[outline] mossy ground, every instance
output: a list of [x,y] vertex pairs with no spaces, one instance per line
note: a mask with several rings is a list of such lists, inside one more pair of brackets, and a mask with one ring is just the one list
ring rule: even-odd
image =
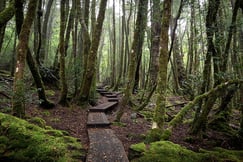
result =
[[210,151],[202,150],[199,151],[201,152],[194,152],[183,147],[177,144],[175,144],[169,141],[158,141],[146,146],[144,143],[142,143],[136,144],[131,146],[131,151],[133,155],[129,154],[129,156],[133,162],[146,162],[150,161],[157,162],[206,162],[204,161],[211,162],[223,162],[227,161],[234,162],[239,162],[243,161],[243,151],[237,151],[227,150],[220,148],[216,148]]
[[53,129],[49,127],[45,127],[45,123],[41,120],[37,119],[33,119],[31,122],[38,124],[39,126],[30,123],[26,121],[6,114],[0,113],[0,161],[23,161],[27,162],[31,161],[59,162],[74,161],[82,161],[85,155],[82,147],[80,142],[75,138],[67,136],[65,132]]

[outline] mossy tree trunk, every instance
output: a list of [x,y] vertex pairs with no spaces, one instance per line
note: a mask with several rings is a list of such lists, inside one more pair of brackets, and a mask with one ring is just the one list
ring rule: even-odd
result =
[[183,119],[187,112],[190,110],[201,101],[206,98],[214,97],[217,98],[221,95],[222,95],[222,91],[223,92],[231,86],[234,85],[241,85],[243,84],[243,80],[239,80],[235,79],[237,80],[231,80],[227,82],[222,83],[214,88],[200,95],[195,97],[193,101],[190,102],[182,108],[178,114],[170,121],[169,125],[170,127],[174,127],[182,122]]
[[161,31],[160,44],[160,50],[159,65],[158,82],[157,91],[158,95],[156,103],[155,111],[153,119],[155,127],[157,127],[162,130],[164,129],[164,122],[166,103],[167,79],[167,75],[168,55],[168,48],[169,38],[168,34],[169,30],[169,26],[171,17],[171,10],[172,4],[171,0],[166,0],[163,2],[162,21]]
[[[239,75],[242,77],[243,77],[243,72],[241,67],[243,67],[243,26],[242,23],[240,27],[239,46],[239,56],[237,60],[240,62],[238,64],[241,66],[237,66],[237,70]],[[238,103],[242,103],[240,105],[241,115],[241,121],[240,125],[239,134],[241,137],[242,139],[243,137],[243,85],[241,85],[240,88],[240,97],[239,101],[241,101]],[[243,1],[241,1],[241,4],[240,4],[242,12],[241,15],[243,14]]]
[[0,12],[0,29],[5,26],[8,21],[14,16],[15,10],[15,5],[14,7],[15,0],[11,0],[9,3],[8,7],[7,7],[3,10]]
[[160,0],[153,0],[152,3],[151,25],[151,43],[150,62],[150,67],[149,71],[150,79],[150,84],[149,86],[150,88],[157,84],[157,78],[159,67],[159,45],[160,41],[161,23],[161,19],[160,4],[161,4]]
[[[203,81],[200,94],[201,93],[202,94],[209,90],[210,86],[211,67],[211,62],[212,56],[216,56],[216,52],[213,40],[215,32],[215,24],[217,16],[218,10],[220,3],[220,1],[218,0],[211,0],[213,1],[209,1],[208,10],[208,12],[206,18],[206,30],[208,47],[206,57],[204,64],[203,77]],[[203,101],[200,101],[199,105],[196,111],[193,123],[194,127],[196,125],[201,125],[197,123],[200,119],[199,118],[203,103]],[[194,129],[193,133],[199,130],[201,128],[197,128],[198,130]],[[210,100],[211,103],[214,101],[212,100]],[[209,106],[212,104],[210,104],[206,104]],[[206,126],[201,126],[204,127]]]
[[138,33],[137,37],[134,36],[134,39],[138,39],[134,41],[138,42],[136,44],[132,50],[134,50],[136,56],[135,68],[135,73],[134,84],[132,88],[133,88],[133,93],[138,90],[139,86],[140,74],[140,68],[141,64],[143,47],[144,39],[145,32],[147,24],[148,3],[148,0],[144,0],[140,2],[139,1],[138,8],[138,12],[137,16],[135,32]]
[[[145,1],[141,0],[140,0],[138,6],[137,14],[136,23],[135,29],[134,36],[130,53],[129,64],[128,74],[126,86],[125,95],[123,100],[125,101],[126,105],[128,104],[130,96],[133,92],[133,90],[135,82],[135,75],[137,63],[138,54],[139,50],[141,47],[139,43],[141,37],[143,38],[144,36],[145,26],[143,18],[148,19],[144,16],[148,16],[142,12],[146,12],[144,8],[147,6],[148,1],[146,0]],[[144,26],[141,26],[142,25]]]
[[60,13],[60,29],[59,38],[59,42],[60,64],[60,72],[61,88],[61,94],[59,102],[62,106],[67,106],[69,105],[67,99],[68,88],[66,79],[65,68],[65,38],[66,20],[66,14],[65,10],[66,4],[66,0],[61,0]]
[[[235,88],[231,88],[229,91],[225,91],[225,95],[223,95],[222,99],[221,104],[217,113],[216,114],[216,118],[213,122],[215,123],[212,125],[216,125],[215,124],[219,126],[226,127],[228,126],[228,121],[230,113],[230,108],[228,105],[232,98],[234,93],[236,90]],[[214,104],[217,98],[213,96],[207,99],[203,107],[203,110],[201,114],[193,121],[195,121],[192,126],[192,134],[199,134],[206,129],[208,115]],[[235,27],[236,20],[237,14],[239,7],[239,0],[237,0],[234,5],[233,10],[231,26],[229,30],[228,36],[222,62],[221,71],[217,70],[216,67],[217,65],[213,66],[215,67],[214,73],[217,73],[214,75],[219,75],[220,73],[221,72],[226,73],[227,71],[227,62],[229,55],[230,44],[232,39],[233,31]],[[223,80],[217,77],[215,79],[215,85],[218,85]],[[219,2],[215,1],[216,4],[210,9],[214,11],[216,6],[218,9]],[[215,51],[211,53],[214,57],[218,56],[217,52]],[[207,15],[211,17],[213,16],[211,15]],[[207,39],[211,39],[213,38],[209,38]],[[211,42],[212,44],[213,46],[213,42]],[[218,12],[214,13],[217,14],[217,13]],[[216,14],[215,17],[216,19]]]
[[[226,126],[224,127],[228,126],[228,124],[231,112],[231,108],[230,108],[229,104],[234,95],[234,94],[236,91],[237,90],[236,87],[232,87],[234,88],[229,89],[222,98],[221,101],[221,102],[216,115],[217,115],[216,119],[214,122],[214,124],[220,126],[218,125]],[[226,44],[223,57],[221,68],[221,72],[223,73],[227,73],[228,61],[229,60],[230,48],[232,40],[233,35],[237,34],[236,33],[236,21],[239,8],[240,0],[236,0],[233,6],[232,16],[231,23],[229,30]],[[223,78],[219,80],[223,80],[226,78]],[[236,69],[235,69],[236,71],[238,70]]]
[[26,17],[24,20],[19,37],[19,40],[16,51],[17,55],[17,59],[16,64],[14,79],[13,92],[13,97],[12,101],[13,113],[14,115],[19,117],[22,118],[25,116],[25,99],[24,80],[24,74],[25,62],[28,49],[28,44],[30,32],[31,27],[35,17],[37,2],[36,0],[30,0],[28,6]]
[[[4,38],[6,25],[5,25],[1,27],[0,30],[0,55],[2,50],[3,40]],[[5,8],[6,4],[6,0],[2,0],[1,2],[0,0],[0,14]]]
[[[50,108],[54,107],[54,104],[48,101],[45,92],[45,88],[43,83],[42,80],[39,70],[35,61],[33,57],[32,56],[30,49],[28,47],[27,54],[27,63],[28,65],[35,82],[38,94],[39,100],[39,105],[44,108]],[[21,1],[16,1],[15,5],[16,11],[15,9],[16,21],[16,27],[17,33],[19,36],[20,32],[23,22],[23,2]]]
[[[118,113],[117,112],[116,121],[118,121],[119,122],[123,114],[124,110],[124,109],[130,102],[131,95],[133,92],[135,85],[135,78],[136,70],[138,62],[139,52],[141,52],[141,49],[139,48],[142,48],[143,41],[144,35],[147,19],[147,12],[148,0],[139,0],[138,2],[138,6],[136,22],[135,26],[134,37],[132,44],[131,51],[130,50],[128,73],[125,92],[124,91],[124,96],[122,99],[121,103],[121,107]],[[146,20],[141,20],[144,19]]]
[[54,0],[48,0],[45,11],[44,19],[42,27],[41,38],[41,42],[42,40],[41,44],[39,56],[40,62],[44,62],[44,60],[47,55],[46,53],[48,52],[47,48],[47,44],[48,40],[47,41],[48,35],[48,23],[50,23],[49,20],[51,12],[52,5]]
[[101,0],[100,3],[99,11],[95,28],[92,38],[91,45],[89,50],[87,64],[87,68],[85,72],[83,80],[83,84],[81,88],[81,91],[79,97],[79,102],[82,103],[86,102],[89,100],[89,96],[91,88],[91,84],[95,74],[96,70],[96,65],[97,53],[101,35],[102,31],[103,23],[105,16],[106,7],[107,3],[107,0]]
[[[125,26],[125,14],[122,14],[121,19],[122,19],[121,22],[122,20],[121,25],[121,31],[120,35],[121,33],[120,50],[119,49],[120,56],[118,74],[117,81],[115,85],[113,90],[116,91],[117,91],[119,87],[122,82],[122,76],[124,64],[124,42]],[[122,0],[122,12],[125,13],[125,2],[126,1]]]

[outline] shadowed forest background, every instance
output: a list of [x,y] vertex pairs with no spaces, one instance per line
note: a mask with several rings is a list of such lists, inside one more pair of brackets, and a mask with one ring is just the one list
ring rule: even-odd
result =
[[119,101],[117,108],[108,114],[108,118],[112,123],[111,128],[122,142],[129,159],[135,161],[243,161],[243,4],[243,0],[64,0],[0,0],[0,161],[84,161],[89,145],[86,126],[88,109],[106,102],[106,98],[98,93],[96,89],[104,89],[111,92],[117,92]]

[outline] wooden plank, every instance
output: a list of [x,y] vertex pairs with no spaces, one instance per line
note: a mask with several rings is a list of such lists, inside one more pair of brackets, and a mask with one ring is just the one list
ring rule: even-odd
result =
[[106,127],[110,125],[110,123],[107,118],[105,114],[102,112],[91,112],[88,114],[88,118],[87,125],[89,127]]
[[103,89],[96,89],[96,91],[100,93],[105,92],[107,92],[107,90]]
[[117,98],[108,98],[109,103],[110,102],[119,101],[119,99]]
[[113,93],[111,92],[100,92],[100,94],[104,96],[107,95],[111,95]]
[[109,94],[105,95],[107,98],[117,98],[117,95],[115,94]]
[[107,103],[100,104],[94,107],[91,107],[89,110],[92,112],[106,112],[114,108],[118,103],[119,102],[105,102]]
[[123,146],[120,140],[115,136],[114,132],[110,129],[88,129],[88,134],[90,142],[90,145],[86,162],[129,162],[129,161],[127,157]]

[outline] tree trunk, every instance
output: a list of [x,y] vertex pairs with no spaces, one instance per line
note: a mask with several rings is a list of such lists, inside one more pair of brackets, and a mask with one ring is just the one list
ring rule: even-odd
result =
[[[27,63],[28,65],[35,82],[39,99],[39,105],[44,108],[51,108],[55,106],[54,104],[48,101],[45,92],[45,88],[43,83],[42,80],[39,70],[35,61],[32,56],[30,49],[28,47],[27,52]],[[16,18],[16,28],[17,32],[20,32],[22,26],[23,20],[23,2],[19,1],[15,4],[16,10],[16,14],[15,12]],[[18,35],[21,33],[17,33]]]
[[166,99],[167,79],[167,75],[168,55],[168,48],[169,38],[168,34],[169,30],[169,26],[171,17],[171,10],[172,4],[171,0],[165,0],[163,3],[162,22],[161,30],[160,45],[160,50],[159,65],[158,82],[157,91],[158,95],[156,103],[155,111],[153,119],[155,127],[156,126],[163,131],[164,128],[164,121],[165,113]]
[[111,88],[114,88],[116,81],[116,54],[117,56],[116,51],[116,23],[115,18],[116,20],[115,15],[116,17],[115,12],[115,0],[113,0],[113,6],[112,21],[112,34],[113,32],[112,37],[113,37],[112,44],[112,48],[111,61],[112,59],[111,66]]
[[144,32],[146,25],[146,20],[142,20],[142,19],[146,19],[147,14],[143,14],[146,13],[147,7],[146,9],[143,7],[146,7],[148,3],[148,1],[146,0],[144,1],[140,0],[139,2],[139,6],[137,14],[136,25],[135,30],[134,37],[131,50],[130,53],[129,69],[128,74],[128,80],[126,86],[125,95],[123,101],[125,106],[126,105],[129,103],[130,96],[133,92],[134,87],[135,83],[135,78],[137,63],[138,59],[139,55],[138,57],[139,52],[142,52],[138,49],[142,48],[141,44],[143,43],[143,40],[140,40],[144,38]]
[[[136,42],[134,48],[131,49],[134,50],[135,57],[136,61],[134,62],[135,64],[135,78],[133,82],[133,90],[132,88],[133,93],[138,90],[139,86],[140,72],[140,68],[142,57],[142,51],[144,39],[145,32],[147,24],[147,20],[148,4],[148,0],[144,0],[140,2],[139,2],[138,6],[138,10],[136,24],[135,32],[138,34],[136,38],[134,37],[134,38]],[[131,60],[132,62],[132,59]]]
[[[1,27],[0,30],[0,56],[1,54],[2,48],[4,36],[5,35],[5,31],[6,25],[5,25]],[[5,8],[6,4],[6,0],[2,0],[0,3],[0,14]]]
[[18,43],[16,52],[17,54],[17,61],[16,65],[14,78],[13,93],[13,98],[12,102],[13,110],[13,115],[18,116],[16,117],[24,118],[25,114],[25,99],[24,78],[24,73],[25,63],[28,46],[28,44],[30,32],[31,27],[34,20],[36,11],[37,1],[33,0],[30,0],[28,5],[28,9],[25,20],[24,20],[19,37],[19,43]]
[[[214,27],[216,20],[218,10],[220,3],[220,1],[218,0],[211,0],[213,1],[209,1],[208,10],[208,12],[206,18],[206,32],[207,36],[208,50],[206,55],[206,59],[204,63],[203,77],[203,81],[200,94],[201,93],[202,94],[207,91],[209,90],[210,86],[211,66],[211,62],[212,56],[216,56],[216,52],[213,40],[215,31],[215,27]],[[201,109],[203,104],[203,101],[200,102],[195,114],[193,125],[196,123],[199,118]]]
[[67,106],[69,105],[67,99],[68,88],[66,80],[65,67],[65,37],[64,39],[66,24],[66,17],[65,8],[66,0],[61,0],[61,4],[60,13],[61,11],[60,20],[60,25],[59,42],[59,47],[60,59],[60,71],[61,89],[61,96],[59,102],[62,106]]
[[93,78],[95,74],[96,63],[97,55],[98,48],[101,35],[102,31],[103,23],[105,15],[107,0],[101,0],[99,10],[98,16],[96,24],[94,33],[92,36],[91,46],[89,50],[87,66],[87,71],[86,69],[85,74],[83,80],[83,85],[81,88],[81,92],[79,97],[79,101],[80,103],[87,102],[89,98],[90,88],[91,90],[91,85]]
[[14,16],[15,10],[15,5],[14,7],[15,0],[11,0],[9,3],[8,7],[4,9],[4,10],[0,12],[0,29],[4,27],[10,19]]
[[149,87],[153,87],[156,83],[157,85],[157,78],[159,67],[159,46],[160,40],[161,24],[161,20],[160,3],[161,3],[160,0],[153,0],[152,2],[152,6],[151,31],[151,45],[150,62],[150,67],[149,71],[150,77],[150,83]]
[[116,91],[117,91],[122,81],[122,76],[124,64],[124,56],[125,58],[124,51],[124,42],[125,26],[125,13],[124,15],[125,11],[125,0],[122,0],[122,13],[123,11],[122,18],[122,25],[121,25],[122,27],[120,35],[121,34],[120,50],[119,53],[120,51],[120,59],[119,68],[117,81],[115,86],[113,90]]
[[50,20],[49,19],[50,15],[53,2],[53,0],[48,0],[45,11],[44,19],[42,27],[41,38],[41,42],[42,40],[41,44],[39,58],[40,62],[44,62],[44,60],[47,55],[48,54],[46,54],[48,50],[47,49],[47,43],[48,33],[47,35],[48,31],[47,29],[48,27],[48,23],[52,23],[48,21]]

